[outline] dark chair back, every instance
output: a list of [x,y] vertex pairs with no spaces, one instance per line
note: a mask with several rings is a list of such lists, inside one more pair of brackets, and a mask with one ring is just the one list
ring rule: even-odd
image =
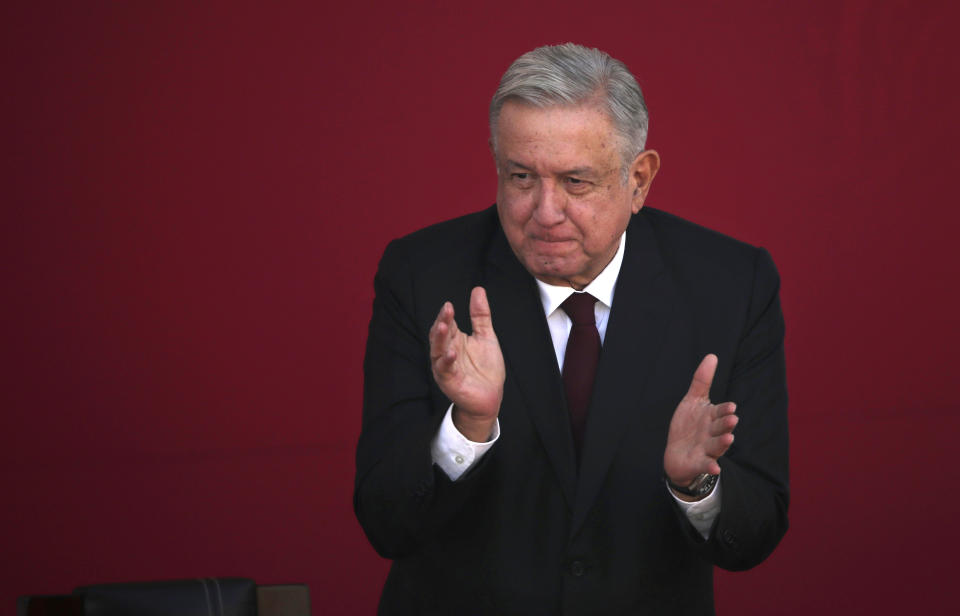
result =
[[84,596],[84,612],[86,616],[257,616],[256,584],[253,580],[242,578],[197,578],[199,579],[94,585],[77,588],[73,594]]
[[198,579],[91,585],[79,587],[70,595],[23,596],[18,599],[17,616],[310,616],[309,588],[304,584],[257,585],[251,580],[243,578],[196,578]]

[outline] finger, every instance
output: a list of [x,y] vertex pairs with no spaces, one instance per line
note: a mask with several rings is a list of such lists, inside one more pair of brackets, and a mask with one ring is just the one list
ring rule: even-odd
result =
[[728,415],[712,421],[709,428],[709,433],[712,438],[723,434],[732,432],[738,423],[739,418],[735,415]]
[[482,337],[488,337],[494,335],[491,313],[485,290],[483,287],[476,287],[472,290],[470,302],[470,315],[473,334]]
[[[453,374],[456,370],[457,351],[454,345],[448,342],[445,346],[438,345],[436,353],[431,347],[431,360],[433,369],[435,376],[446,375]],[[440,327],[446,327],[442,323]]]
[[713,354],[707,354],[699,365],[694,374],[687,395],[688,397],[697,398],[709,399],[709,393],[717,366],[718,360],[717,356]]
[[733,415],[736,410],[736,404],[732,402],[727,402],[714,406],[714,418],[720,418],[729,415]]
[[446,353],[450,346],[456,327],[456,323],[453,318],[454,312],[452,304],[446,301],[441,308],[429,333],[430,353],[431,359],[435,360]]
[[440,349],[441,339],[445,335],[447,326],[445,316],[448,302],[445,302],[439,311],[436,318],[429,331],[428,336],[431,351],[430,355],[431,359],[435,359],[441,353]]
[[734,433],[726,433],[708,440],[704,449],[704,453],[710,458],[715,460],[725,454],[734,441]]
[[436,366],[437,370],[446,372],[451,370],[456,362],[457,354],[455,348],[449,347],[446,351],[439,359]]
[[445,301],[438,312],[433,325],[434,326],[442,322],[449,324],[452,320],[454,313],[453,307],[451,302]]

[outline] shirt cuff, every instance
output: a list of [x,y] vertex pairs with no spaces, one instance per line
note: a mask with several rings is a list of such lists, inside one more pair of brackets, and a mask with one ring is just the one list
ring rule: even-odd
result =
[[671,495],[683,511],[690,522],[705,540],[709,539],[710,531],[714,521],[721,511],[721,482],[719,476],[717,482],[710,494],[701,500],[694,502],[687,502],[678,498],[668,486],[667,488]]
[[448,408],[438,431],[431,444],[431,453],[433,462],[442,469],[451,480],[455,481],[480,460],[493,445],[500,436],[499,420],[495,421],[490,437],[487,442],[479,443],[470,441],[458,431],[452,420],[453,403]]

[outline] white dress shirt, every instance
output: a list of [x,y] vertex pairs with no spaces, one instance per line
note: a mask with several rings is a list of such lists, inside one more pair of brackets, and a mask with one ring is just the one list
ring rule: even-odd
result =
[[[496,421],[488,442],[478,443],[469,440],[459,432],[453,424],[451,404],[431,445],[432,460],[455,482],[491,448],[500,435],[499,421]],[[536,280],[559,368],[562,374],[565,351],[573,322],[559,306],[575,291],[570,286],[555,286]],[[605,336],[617,280],[625,251],[626,233],[621,236],[618,250],[611,261],[598,276],[583,289],[598,300],[595,306],[596,327],[602,344]],[[698,532],[707,540],[714,520],[720,511],[720,482],[718,481],[712,492],[702,500],[691,503],[680,500],[666,487]]]

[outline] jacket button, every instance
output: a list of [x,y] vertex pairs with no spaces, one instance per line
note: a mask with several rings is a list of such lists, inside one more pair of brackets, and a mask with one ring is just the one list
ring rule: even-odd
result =
[[574,560],[576,561],[571,562],[569,569],[571,574],[575,577],[581,577],[586,573],[586,568],[583,562],[579,560]]

